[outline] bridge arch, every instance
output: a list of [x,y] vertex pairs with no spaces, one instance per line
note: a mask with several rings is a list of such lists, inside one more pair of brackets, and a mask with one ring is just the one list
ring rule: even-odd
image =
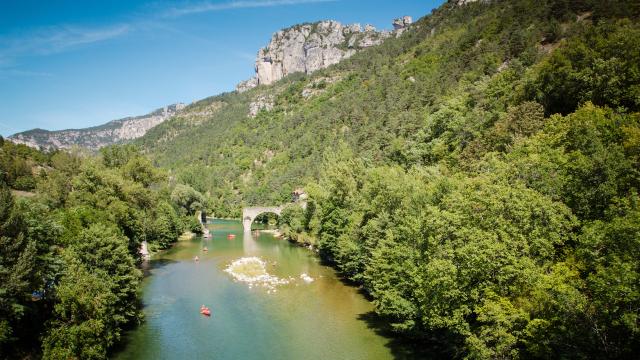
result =
[[251,232],[251,225],[256,218],[261,214],[266,213],[274,213],[279,216],[281,215],[283,208],[284,210],[284,205],[279,206],[271,207],[248,207],[243,209],[242,218],[243,222],[243,226],[244,232]]

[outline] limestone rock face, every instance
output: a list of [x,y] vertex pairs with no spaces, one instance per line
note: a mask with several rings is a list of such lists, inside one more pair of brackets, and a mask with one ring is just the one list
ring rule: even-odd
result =
[[489,2],[489,0],[449,0],[451,1],[455,3],[455,4],[459,6],[466,5],[470,3],[481,1],[479,2]]
[[301,92],[301,96],[305,99],[324,93],[329,85],[341,80],[342,78],[338,76],[334,77],[323,77],[317,78],[312,81],[305,86]]
[[396,19],[395,18],[393,22],[394,30],[404,29],[408,27],[412,22],[412,18],[409,16],[404,16],[404,17]]
[[254,76],[247,80],[241,82],[236,86],[236,90],[240,93],[250,90],[252,88],[256,87],[258,84],[258,79]]
[[248,117],[255,118],[259,112],[263,110],[268,111],[272,110],[274,106],[274,101],[273,97],[264,95],[260,95],[253,101],[249,105],[249,110]]
[[24,144],[28,146],[47,150],[60,149],[66,149],[75,146],[79,146],[93,150],[97,150],[102,147],[141,137],[150,129],[163,122],[169,118],[175,115],[186,106],[181,103],[170,105],[143,116],[131,117],[115,120],[99,126],[81,129],[72,129],[56,131],[49,131],[40,129],[36,129],[12,135],[9,138],[12,142]]
[[396,19],[393,20],[394,32],[396,33],[396,37],[401,35],[402,33],[408,29],[408,28],[412,23],[413,22],[411,17],[409,16],[404,16],[404,17]]
[[360,24],[344,25],[336,21],[328,20],[315,23],[298,25],[276,32],[267,46],[258,51],[255,66],[256,80],[250,79],[239,84],[236,89],[241,92],[258,85],[268,85],[292,73],[301,72],[308,74],[320,69],[325,68],[351,56],[361,49],[380,44],[387,38],[407,28],[411,22],[411,18],[406,16],[394,21],[394,31],[377,31],[372,25],[366,25],[363,30]]

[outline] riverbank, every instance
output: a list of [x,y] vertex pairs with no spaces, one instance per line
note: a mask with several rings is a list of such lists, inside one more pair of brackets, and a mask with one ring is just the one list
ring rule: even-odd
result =
[[[170,248],[154,256],[147,266],[148,274],[143,281],[143,297],[145,321],[126,335],[126,339],[120,352],[113,355],[115,359],[139,359],[211,358],[213,353],[216,359],[314,359],[335,358],[385,360],[394,358],[392,352],[386,345],[390,338],[379,335],[361,315],[370,313],[373,307],[355,288],[345,285],[330,267],[323,266],[315,255],[290,243],[274,238],[273,231],[244,233],[241,221],[215,220],[207,226],[213,236],[209,240],[197,236],[188,241],[178,241]],[[198,310],[203,304],[211,309],[211,317],[204,317]],[[254,274],[246,266],[258,263],[261,267]],[[201,252],[204,244],[210,249],[207,253]],[[201,259],[197,263],[192,260],[196,255]],[[227,234],[235,234],[235,238],[228,238]]]
[[254,231],[260,231],[258,232],[263,233],[270,234],[277,238],[282,238],[283,236],[282,232],[278,229],[258,229]]
[[282,229],[278,229],[280,236],[288,241],[293,244],[297,246],[305,248],[317,254],[320,252],[317,246],[318,242],[315,237],[307,233],[298,233],[294,232],[287,228]]
[[186,231],[178,237],[175,242],[171,243],[168,247],[163,247],[155,243],[148,243],[144,242],[142,243],[139,251],[140,255],[144,261],[147,261],[159,253],[170,249],[175,246],[175,244],[180,242],[187,241],[194,239],[198,235],[190,231]]
[[196,234],[190,231],[187,231],[178,237],[177,241],[182,241],[189,240],[193,239],[196,235]]

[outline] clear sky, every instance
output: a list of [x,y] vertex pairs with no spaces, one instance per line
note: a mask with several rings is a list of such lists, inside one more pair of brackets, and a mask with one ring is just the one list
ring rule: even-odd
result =
[[267,44],[273,32],[297,23],[331,19],[346,23],[369,23],[380,29],[390,29],[393,17],[409,15],[416,19],[429,13],[444,0],[234,0],[186,1],[112,0],[108,1],[78,0],[0,0],[0,133],[4,136],[34,128],[53,130],[88,127],[126,116],[142,115],[162,106],[177,102],[187,103],[233,89],[236,83],[252,76],[256,51]]

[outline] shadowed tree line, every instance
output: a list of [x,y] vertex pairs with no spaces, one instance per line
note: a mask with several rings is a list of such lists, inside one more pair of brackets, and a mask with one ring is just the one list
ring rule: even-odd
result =
[[[119,341],[124,330],[141,322],[139,293],[142,274],[138,267],[140,260],[139,248],[142,241],[147,241],[152,249],[168,247],[195,219],[192,215],[195,207],[172,201],[172,190],[165,172],[155,167],[132,146],[117,146],[106,148],[96,157],[64,152],[45,154],[5,141],[0,150],[0,156],[3,160],[0,169],[3,179],[0,183],[0,358],[44,357],[50,359],[105,359],[110,348]],[[26,158],[31,164],[27,172],[33,176],[32,197],[13,197],[8,179],[12,179],[13,163],[20,163]]]

